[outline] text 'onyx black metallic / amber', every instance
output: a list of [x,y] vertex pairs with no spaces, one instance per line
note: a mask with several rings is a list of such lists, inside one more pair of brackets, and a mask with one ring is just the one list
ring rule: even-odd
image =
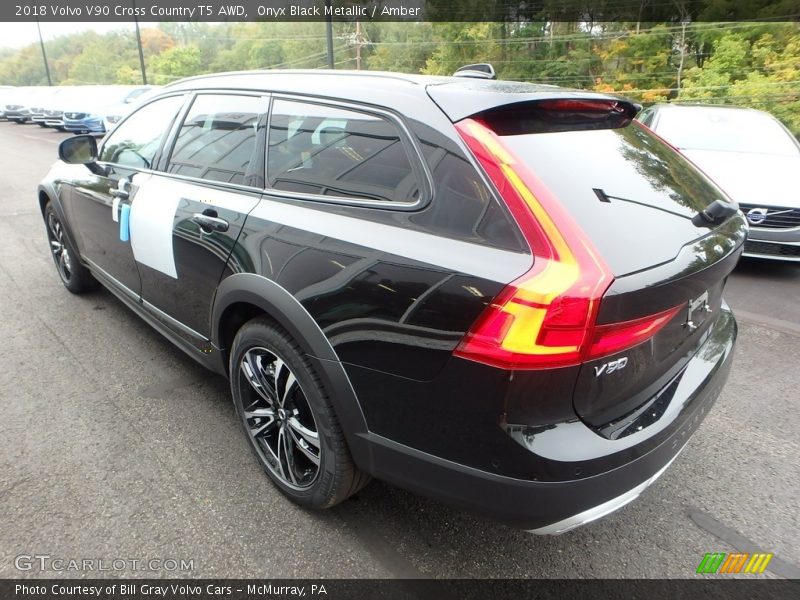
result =
[[252,449],[267,474],[288,497],[309,508],[331,507],[359,490],[371,476],[538,533],[559,533],[601,517],[633,499],[674,461],[717,397],[730,369],[737,324],[721,296],[725,282],[741,253],[748,226],[734,203],[677,152],[633,119],[638,107],[615,96],[468,77],[426,77],[381,73],[276,71],[222,74],[184,80],[163,88],[110,132],[100,146],[88,135],[63,141],[60,158],[39,187],[38,196],[58,272],[70,292],[82,292],[98,281],[190,356],[230,380],[234,404]]

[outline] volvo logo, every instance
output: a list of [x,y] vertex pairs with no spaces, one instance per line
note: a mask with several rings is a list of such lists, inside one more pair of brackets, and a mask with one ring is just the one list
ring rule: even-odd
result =
[[766,220],[768,211],[766,208],[753,208],[747,212],[746,216],[749,223],[753,225],[757,225],[762,223]]

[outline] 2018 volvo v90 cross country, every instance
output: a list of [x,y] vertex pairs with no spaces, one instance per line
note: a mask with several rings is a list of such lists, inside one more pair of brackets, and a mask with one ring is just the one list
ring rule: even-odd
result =
[[99,281],[190,356],[229,379],[236,411],[256,457],[278,489],[304,507],[330,507],[358,491],[372,476],[539,533],[557,533],[600,517],[632,500],[673,461],[710,408],[728,375],[736,332],[735,320],[721,297],[726,279],[740,256],[747,227],[735,204],[673,149],[633,120],[638,106],[608,95],[476,78],[316,71],[231,73],[188,79],[168,86],[125,118],[98,148],[94,137],[80,136],[62,141],[59,160],[37,189],[57,272],[70,292],[83,292]]

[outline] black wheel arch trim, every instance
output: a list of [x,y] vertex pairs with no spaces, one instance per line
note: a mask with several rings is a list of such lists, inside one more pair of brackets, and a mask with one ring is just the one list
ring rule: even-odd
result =
[[283,327],[301,347],[315,367],[330,398],[356,465],[365,472],[371,472],[373,463],[371,447],[364,434],[368,433],[367,423],[359,401],[344,368],[325,334],[304,307],[284,288],[268,278],[250,273],[237,273],[224,279],[218,287],[213,304],[211,319],[212,343],[226,354],[230,349],[224,347],[224,318],[228,309],[238,303],[244,303],[257,307]]

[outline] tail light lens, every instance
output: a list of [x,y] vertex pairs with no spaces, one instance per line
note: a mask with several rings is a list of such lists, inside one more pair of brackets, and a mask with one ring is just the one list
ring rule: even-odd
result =
[[454,353],[460,357],[507,369],[531,369],[573,366],[600,355],[613,353],[642,342],[666,324],[676,313],[655,315],[647,320],[595,327],[600,301],[613,280],[611,272],[585,234],[547,188],[502,142],[494,132],[479,120],[467,119],[456,124],[457,130],[498,190],[520,226],[535,256],[531,270],[505,288],[486,309],[463,339]]
[[676,316],[681,307],[679,306],[657,314],[630,321],[605,325],[596,326],[591,347],[589,349],[587,358],[592,359],[620,352],[637,345],[652,337]]

